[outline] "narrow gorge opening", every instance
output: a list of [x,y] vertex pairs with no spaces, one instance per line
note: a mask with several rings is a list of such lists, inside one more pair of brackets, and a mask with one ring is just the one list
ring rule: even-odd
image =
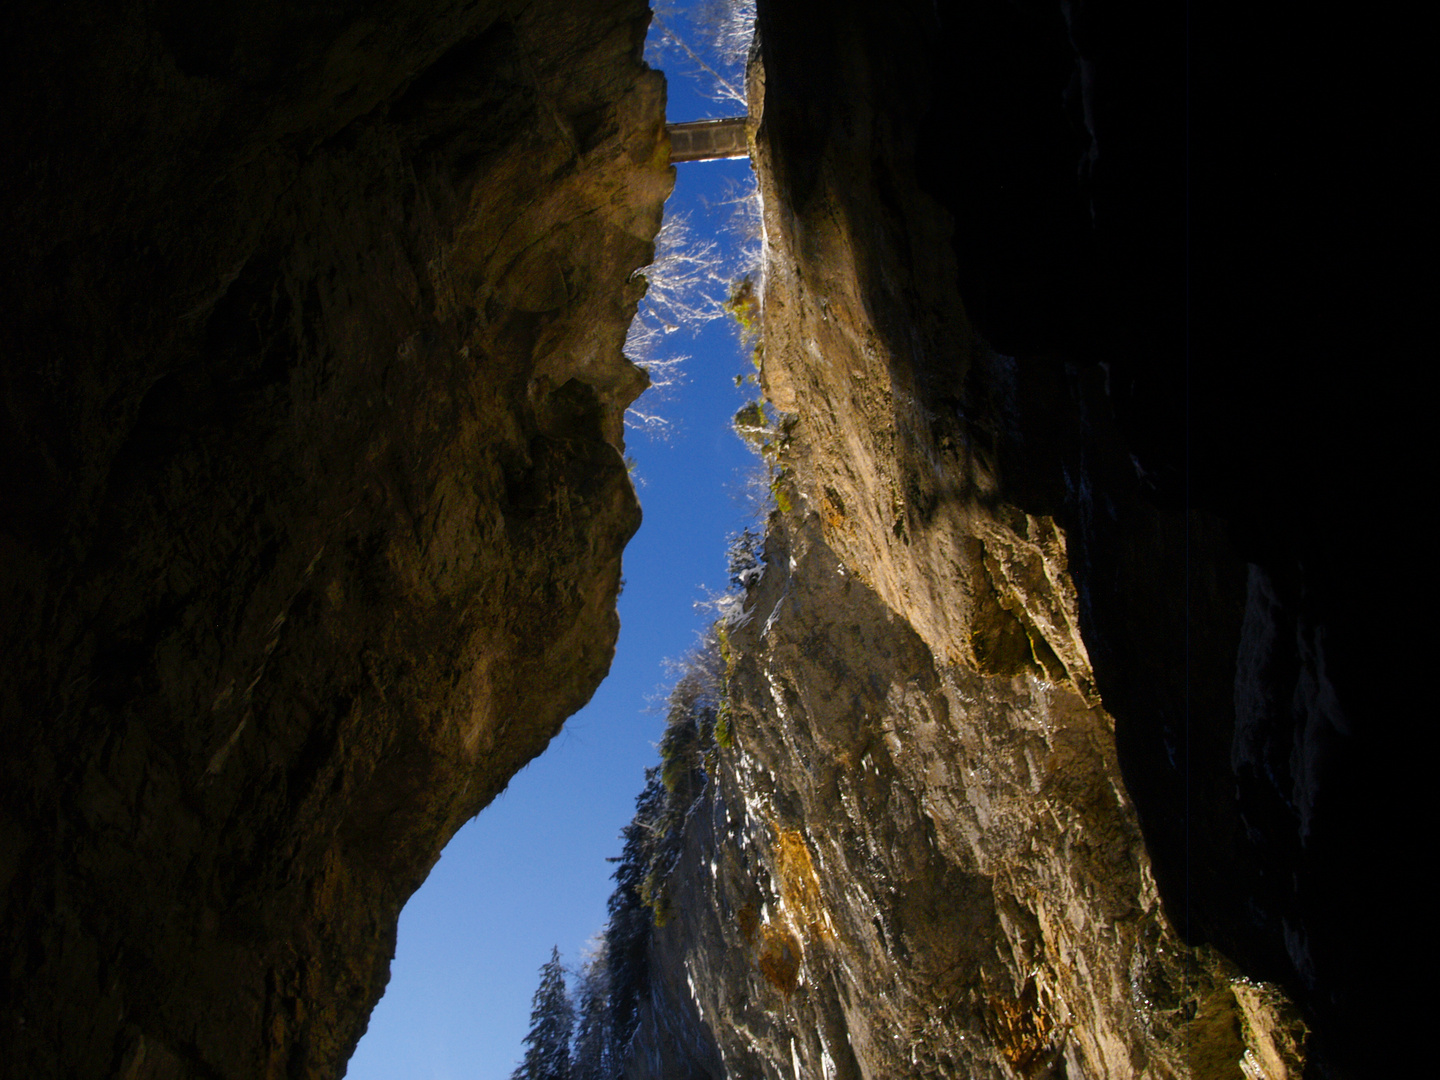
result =
[[[484,1042],[501,1080],[518,1055],[537,969],[557,943],[570,965],[605,920],[609,864],[662,723],[638,704],[710,617],[690,607],[737,569],[745,604],[715,641],[723,698],[667,734],[654,834],[634,907],[650,975],[626,1064],[627,1080],[892,1077],[1338,1079],[1398,1074],[1421,994],[1391,976],[1396,929],[1421,926],[1419,860],[1382,857],[1384,839],[1418,849],[1418,766],[1392,655],[1414,593],[1387,582],[1389,484],[1415,460],[1417,393],[1403,393],[1421,205],[1407,102],[1422,99],[1392,25],[1245,5],[1157,5],[1136,0],[760,0],[764,98],[746,131],[765,211],[764,340],[755,402],[744,356],[705,372],[698,349],[675,402],[644,400],[630,422],[677,428],[668,444],[631,436],[646,525],[624,459],[625,412],[645,387],[624,346],[671,188],[663,76],[643,63],[647,0],[238,0],[234,5],[18,0],[3,41],[0,265],[0,1077],[256,1078],[341,1076],[389,979],[401,908],[433,870],[462,926],[448,931],[412,904],[391,991],[370,1027],[399,1034],[383,1075],[476,1075]],[[724,497],[736,428],[780,463],[764,551],[728,566],[723,537],[749,520]],[[675,605],[631,691],[603,677],[661,605]],[[704,476],[723,496],[710,541],[666,528],[667,500],[688,520]],[[678,583],[649,586],[639,564],[676,571]],[[441,976],[399,1006],[414,970]],[[681,183],[743,164],[685,165]],[[513,977],[485,1001],[488,964]]]
[[[757,187],[748,157],[680,163],[657,245],[657,263],[636,273],[651,279],[625,351],[648,372],[652,385],[627,414],[626,453],[645,519],[625,550],[620,635],[610,672],[588,705],[569,719],[544,754],[513,777],[504,793],[458,832],[401,915],[390,982],[348,1067],[349,1078],[384,1080],[403,1075],[507,1080],[523,1052],[537,970],[557,945],[567,968],[576,970],[606,923],[615,859],[665,728],[665,698],[687,653],[717,618],[715,604],[730,587],[727,542],[745,530],[761,530],[772,499],[766,465],[736,427],[736,414],[758,399],[753,338],[726,307],[731,292],[746,276],[758,284],[760,231]],[[755,18],[753,0],[695,0],[662,6],[647,39],[647,60],[667,76],[667,118],[671,123],[735,115]]]

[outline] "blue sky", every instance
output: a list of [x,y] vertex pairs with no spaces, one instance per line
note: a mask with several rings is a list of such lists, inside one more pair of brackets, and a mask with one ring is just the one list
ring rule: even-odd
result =
[[[521,1056],[540,966],[557,944],[567,965],[578,963],[586,943],[604,926],[612,867],[605,858],[620,854],[619,830],[628,822],[664,724],[655,702],[669,684],[664,659],[682,656],[713,616],[695,606],[726,586],[725,538],[755,520],[754,501],[745,495],[746,479],[759,461],[730,429],[730,419],[748,397],[733,380],[750,369],[727,320],[716,320],[695,337],[677,331],[666,344],[688,356],[681,385],[642,405],[670,421],[665,441],[634,432],[627,440],[645,520],[624,555],[625,588],[619,602],[622,628],[612,671],[587,707],[570,719],[545,754],[516,776],[505,793],[456,835],[428,879],[402,913],[391,981],[349,1066],[351,1080],[507,1080]],[[725,237],[730,210],[717,205],[734,185],[749,182],[748,160],[683,164],[665,213],[686,212],[695,234]],[[676,122],[735,111],[699,97],[679,73],[670,71],[668,118]]]

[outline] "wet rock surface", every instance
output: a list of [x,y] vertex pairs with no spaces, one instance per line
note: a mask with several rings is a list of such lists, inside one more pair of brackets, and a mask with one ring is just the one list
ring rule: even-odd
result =
[[622,457],[622,411],[645,383],[620,350],[671,178],[663,142],[664,82],[639,61],[648,15],[642,3],[435,3],[402,4],[28,5],[12,14],[4,45],[3,383],[0,387],[0,640],[6,659],[0,710],[5,750],[0,778],[0,1072],[8,1076],[242,1077],[339,1075],[386,980],[397,914],[457,827],[487,804],[591,694],[613,655],[621,549],[640,519]]

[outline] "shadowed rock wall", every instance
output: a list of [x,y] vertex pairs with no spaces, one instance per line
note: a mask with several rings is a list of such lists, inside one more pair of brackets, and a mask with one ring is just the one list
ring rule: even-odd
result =
[[7,1076],[256,1077],[339,1075],[386,981],[398,912],[457,827],[487,804],[591,694],[613,656],[621,549],[640,521],[622,457],[622,412],[646,380],[619,352],[671,179],[663,137],[664,83],[639,60],[648,14],[642,3],[415,3],[29,4],[9,14],[3,51],[0,385],[0,735],[0,1072]]
[[[1305,1029],[1276,987],[1250,981],[1212,949],[1187,947],[1165,914],[1090,661],[1066,528],[1013,500],[998,447],[1050,433],[1018,410],[1038,392],[968,319],[946,209],[919,185],[916,159],[935,122],[922,108],[936,72],[914,61],[928,18],[841,19],[806,34],[772,9],[763,90],[752,80],[759,125],[755,157],[766,211],[763,386],[782,417],[773,439],[784,509],[771,517],[763,575],[725,635],[728,738],[704,759],[705,786],[684,824],[685,844],[650,945],[651,985],[628,1074],[633,1077],[1243,1077],[1299,1078]],[[1087,434],[1098,444],[1118,442],[1113,424]]]
[[[1254,977],[1282,982],[1313,1022],[1312,1068],[1320,1075],[1367,1075],[1385,1061],[1387,935],[1372,908],[1407,910],[1417,890],[1411,861],[1375,857],[1380,837],[1412,834],[1407,794],[1418,786],[1380,628],[1409,622],[1374,577],[1370,525],[1386,516],[1383,477],[1399,459],[1410,417],[1389,350],[1404,352],[1404,276],[1389,269],[1398,238],[1419,215],[1396,103],[1406,92],[1393,41],[1383,25],[1291,18],[1225,4],[1200,11],[1090,0],[1071,4],[964,4],[871,14],[859,4],[831,13],[817,33],[806,4],[762,5],[761,36],[769,84],[762,141],[772,148],[778,198],[817,304],[863,311],[891,362],[895,451],[895,534],[906,550],[864,554],[883,595],[922,588],[905,573],[887,588],[886,566],[930,559],[933,508],[951,493],[1052,518],[1065,534],[1081,635],[1099,696],[1114,719],[1119,761],[1171,920],[1190,942],[1211,942]],[[810,250],[836,236],[856,270],[825,273],[837,260]],[[918,450],[944,444],[954,422],[961,470]]]
[[[790,418],[780,442],[795,522],[786,525],[784,598],[761,601],[731,689],[753,711],[688,830],[697,927],[656,933],[660,978],[694,1001],[650,1008],[673,1025],[694,1008],[714,1035],[695,1068],[727,1052],[741,1074],[889,1075],[1062,1070],[1071,1075],[1241,1075],[1279,1075],[1299,1064],[1224,1039],[1253,1029],[1260,982],[1280,983],[1310,1023],[1309,1075],[1366,1077],[1389,1062],[1387,997],[1388,932],[1373,911],[1411,910],[1413,860],[1378,857],[1380,837],[1412,833],[1405,792],[1415,789],[1378,627],[1404,624],[1373,579],[1370,528],[1386,514],[1376,479],[1403,456],[1393,369],[1376,351],[1397,346],[1396,277],[1377,270],[1406,212],[1403,178],[1390,201],[1372,170],[1405,142],[1388,114],[1382,30],[1211,7],[1188,20],[1184,9],[1106,2],[830,5],[774,0],[759,7],[765,86],[756,157],[766,200],[765,391]],[[923,947],[843,921],[872,905],[880,924],[907,905],[937,905],[906,925],[972,927],[935,947],[955,968],[925,963]],[[803,838],[832,927],[784,915],[786,829]],[[896,742],[879,774],[908,812],[861,798],[863,767],[841,751],[891,722]],[[1189,1002],[1167,1037],[1145,980],[1152,960]],[[782,925],[741,965],[745,889]],[[1228,956],[1240,969],[1177,969],[1170,929],[1201,957]],[[900,627],[845,651],[875,602]],[[905,1064],[865,1032],[876,1029],[928,1058]],[[1028,783],[1055,819],[1021,825],[1034,807],[1017,795]],[[1110,808],[1095,804],[1113,763],[1124,783]],[[924,662],[894,663],[889,651],[909,633]],[[1158,935],[1134,950],[1121,939],[1150,917]],[[1109,839],[1078,855],[1066,842],[1097,830]],[[1073,882],[1025,878],[1058,861]],[[933,826],[933,850],[894,852]],[[1086,731],[1087,760],[1056,749]],[[848,685],[871,708],[827,697]],[[815,575],[847,577],[850,600]],[[1151,869],[1164,914],[1146,906]],[[1048,1048],[1022,1062],[1005,1045]],[[1069,997],[1064,980],[1077,969],[1082,1000]],[[952,988],[936,972],[968,971]]]

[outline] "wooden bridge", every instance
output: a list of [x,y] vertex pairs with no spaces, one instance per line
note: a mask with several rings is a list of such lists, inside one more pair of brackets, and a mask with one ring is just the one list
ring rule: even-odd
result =
[[749,151],[747,131],[748,117],[741,116],[719,119],[667,124],[667,130],[670,140],[670,163],[749,157]]

